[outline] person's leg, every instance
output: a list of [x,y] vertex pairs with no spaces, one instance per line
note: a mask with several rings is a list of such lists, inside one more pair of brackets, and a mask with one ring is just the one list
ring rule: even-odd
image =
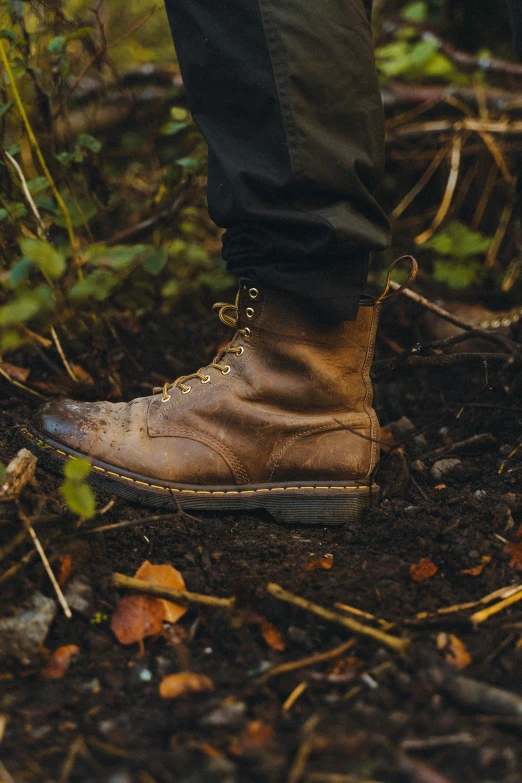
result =
[[345,319],[354,319],[365,280],[369,251],[385,248],[389,237],[388,221],[372,194],[382,172],[384,152],[383,110],[374,61],[368,3],[363,0],[328,0],[322,3],[309,0],[165,0],[191,112],[209,146],[208,200],[210,215],[219,226],[226,228],[222,250],[230,272],[313,299],[326,314]]
[[69,458],[88,457],[93,463],[92,479],[112,491],[146,503],[214,510],[265,508],[282,521],[321,524],[342,523],[359,517],[374,495],[373,476],[378,457],[378,429],[369,374],[375,340],[379,303],[367,297],[360,299],[370,249],[386,245],[389,225],[372,194],[382,163],[383,125],[366,8],[359,0],[167,0],[192,113],[209,144],[209,205],[215,221],[226,228],[224,253],[230,269],[242,276],[236,305],[218,305],[220,319],[237,330],[230,344],[207,366],[128,404],[50,402],[39,412],[27,434],[45,461],[60,465]]

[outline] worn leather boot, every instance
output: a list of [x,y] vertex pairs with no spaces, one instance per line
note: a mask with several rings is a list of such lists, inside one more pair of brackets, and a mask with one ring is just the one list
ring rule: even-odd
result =
[[41,451],[41,459],[56,465],[77,457],[92,461],[91,481],[102,488],[151,505],[207,510],[267,509],[280,522],[328,525],[343,523],[359,518],[377,492],[373,477],[379,454],[379,426],[372,404],[372,388],[369,373],[374,347],[380,302],[363,298],[356,321],[331,325],[321,320],[315,310],[288,294],[242,281],[235,305],[217,304],[221,321],[237,329],[233,339],[207,367],[168,384],[150,397],[136,399],[128,403],[79,403],[68,400],[49,401],[37,414],[26,434]]

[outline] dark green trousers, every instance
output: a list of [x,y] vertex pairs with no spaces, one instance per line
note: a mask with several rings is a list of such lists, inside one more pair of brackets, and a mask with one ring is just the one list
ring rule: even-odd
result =
[[384,136],[383,113],[374,62],[369,3],[364,0],[165,0],[190,110],[209,147],[208,201],[210,216],[225,231],[222,252],[231,273],[290,291],[308,299],[325,314],[336,319],[354,319],[365,280],[370,251],[385,248],[389,239],[389,223],[373,194],[383,169]]

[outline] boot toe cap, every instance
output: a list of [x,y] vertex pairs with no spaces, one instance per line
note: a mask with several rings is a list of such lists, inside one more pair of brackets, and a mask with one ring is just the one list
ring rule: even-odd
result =
[[37,411],[32,421],[32,427],[38,434],[46,440],[52,440],[75,450],[84,452],[89,449],[91,441],[89,423],[93,419],[93,403],[78,403],[68,399],[60,399],[48,402]]

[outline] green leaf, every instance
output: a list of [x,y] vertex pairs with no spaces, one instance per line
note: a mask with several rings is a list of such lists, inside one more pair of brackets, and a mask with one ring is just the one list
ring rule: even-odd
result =
[[42,176],[43,177],[37,177],[27,182],[27,185],[30,193],[34,196],[44,192],[49,189],[50,185],[48,179]]
[[61,277],[66,269],[66,263],[63,255],[50,244],[42,240],[37,239],[25,238],[20,241],[20,246],[24,255],[29,259],[45,274],[54,279]]
[[3,329],[0,334],[0,354],[16,350],[18,348],[27,340],[20,333],[14,329]]
[[96,514],[96,504],[94,495],[92,489],[86,484],[80,481],[66,479],[61,488],[61,492],[68,509],[75,514],[85,519],[90,519]]
[[5,465],[1,462],[0,463],[0,486],[4,484],[7,478],[7,470]]
[[64,45],[66,41],[66,36],[57,36],[52,39],[48,45],[48,49],[50,53],[55,54],[59,54],[63,51]]
[[180,294],[181,286],[180,281],[175,279],[171,279],[163,286],[162,291],[162,295],[165,297],[175,297]]
[[9,214],[6,209],[0,208],[0,221],[4,220]]
[[472,230],[467,226],[459,221],[454,220],[449,223],[444,230],[440,231],[433,237],[424,244],[424,247],[435,250],[437,254],[462,260],[468,258],[486,253],[491,245],[492,239]]
[[13,105],[11,101],[9,103],[1,105],[0,108],[0,117],[4,116],[10,109]]
[[405,6],[401,11],[400,15],[405,21],[418,24],[426,22],[428,15],[428,8],[427,3],[422,0],[412,2]]
[[27,214],[27,210],[25,206],[22,202],[12,202],[6,205],[9,211],[9,215],[10,219],[15,220],[25,216]]
[[156,275],[160,274],[163,270],[166,264],[168,256],[164,248],[158,248],[153,250],[150,254],[148,254],[143,263],[143,267],[149,274]]
[[164,124],[160,129],[160,134],[167,136],[174,136],[178,134],[190,126],[189,122],[181,122],[171,121]]
[[33,263],[28,257],[22,257],[14,264],[9,273],[9,284],[11,288],[14,288],[27,279],[34,267]]
[[189,113],[185,108],[175,106],[170,108],[170,115],[173,121],[178,122],[187,122],[189,118]]
[[459,289],[465,289],[472,285],[477,279],[483,268],[478,262],[474,262],[465,264],[439,259],[434,262],[433,278],[438,282],[444,283],[452,288]]
[[66,479],[78,481],[83,481],[87,478],[91,471],[91,463],[84,459],[70,459],[65,463],[64,470],[64,475]]
[[[70,215],[73,227],[82,226],[92,218],[97,213],[97,207],[94,201],[89,197],[72,199],[67,195],[61,194]],[[55,224],[62,228],[66,227],[64,216],[61,211],[57,209],[56,214]]]
[[117,245],[112,247],[108,247],[102,244],[90,246],[87,256],[88,263],[100,267],[108,267],[117,271],[126,269],[144,253],[148,248],[144,245]]
[[88,134],[80,134],[77,139],[77,147],[84,148],[96,153],[100,151],[102,147],[102,143],[92,136]]
[[200,168],[201,162],[199,159],[188,157],[187,157],[176,160],[176,163],[191,173],[196,171]]
[[6,152],[10,154],[10,155],[14,157],[15,156],[19,153],[22,147],[22,143],[17,143],[13,145],[12,145],[6,149]]
[[98,269],[93,272],[82,280],[74,284],[69,291],[69,298],[73,303],[91,299],[101,302],[107,298],[118,283],[118,279],[112,272],[102,269]]
[[20,322],[26,322],[42,311],[50,308],[53,303],[53,294],[47,286],[40,286],[32,292],[21,294],[0,308],[0,326],[4,327],[13,325]]

